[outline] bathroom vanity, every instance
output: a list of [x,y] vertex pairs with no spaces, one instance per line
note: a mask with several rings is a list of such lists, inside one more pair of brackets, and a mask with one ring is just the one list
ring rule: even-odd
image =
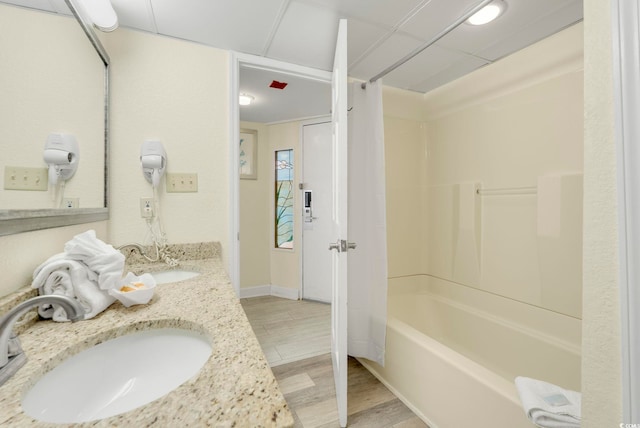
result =
[[[293,419],[277,383],[225,272],[221,261],[217,258],[186,261],[180,267],[201,272],[199,276],[179,282],[159,284],[151,301],[147,304],[126,308],[117,301],[105,311],[92,319],[73,323],[58,323],[50,321],[37,321],[20,332],[19,337],[28,359],[27,363],[0,388],[0,426],[48,426],[52,424],[37,421],[22,411],[21,398],[43,375],[69,357],[107,340],[141,330],[164,328],[176,328],[194,330],[206,336],[212,344],[212,354],[197,375],[161,398],[129,412],[101,420],[83,423],[78,426],[195,426],[286,427],[293,426]],[[26,286],[13,296],[0,300],[0,313],[5,313],[10,305],[34,295],[32,290]],[[141,264],[129,267],[136,273],[149,272],[168,269],[165,265]]]

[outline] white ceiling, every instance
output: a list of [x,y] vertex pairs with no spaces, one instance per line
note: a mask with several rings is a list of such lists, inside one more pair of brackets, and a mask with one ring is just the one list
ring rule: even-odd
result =
[[[120,26],[171,36],[221,48],[270,58],[324,70],[331,70],[338,18],[349,18],[349,75],[357,79],[368,80],[433,37],[481,0],[111,0],[119,18]],[[507,4],[507,11],[494,22],[480,27],[463,24],[416,57],[383,78],[386,85],[424,93],[503,57],[582,20],[582,0],[504,0]],[[4,2],[59,13],[69,13],[63,0],[0,0]],[[256,77],[256,71],[244,70],[241,76],[241,87],[249,75],[260,80],[272,80]],[[286,89],[302,91],[303,81]],[[304,117],[310,114],[294,112],[292,117]]]

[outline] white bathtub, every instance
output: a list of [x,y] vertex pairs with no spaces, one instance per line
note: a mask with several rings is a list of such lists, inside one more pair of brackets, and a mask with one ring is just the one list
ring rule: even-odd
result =
[[432,428],[530,428],[534,425],[529,422],[522,409],[513,381],[516,375],[521,375],[540,379],[574,390],[580,390],[580,321],[569,317],[427,276],[415,276],[390,280],[385,368],[364,359],[363,364]]

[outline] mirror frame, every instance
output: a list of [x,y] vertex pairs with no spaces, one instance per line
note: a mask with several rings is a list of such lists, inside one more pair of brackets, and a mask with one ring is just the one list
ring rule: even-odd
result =
[[69,210],[62,209],[20,210],[9,210],[0,212],[0,237],[24,232],[72,225],[107,220],[109,219],[108,196],[109,146],[109,122],[110,92],[109,81],[110,59],[104,47],[93,30],[91,22],[80,13],[71,0],[65,0],[65,2],[82,28],[104,65],[104,201],[103,208],[80,208]]

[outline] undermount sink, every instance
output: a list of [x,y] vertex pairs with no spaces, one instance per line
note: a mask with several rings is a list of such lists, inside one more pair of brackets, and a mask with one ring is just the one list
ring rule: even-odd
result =
[[195,271],[175,269],[171,270],[156,272],[151,273],[157,284],[161,284],[181,281],[195,277],[201,274]]
[[167,394],[197,374],[213,352],[210,342],[201,334],[188,330],[167,328],[142,331],[115,338],[92,347],[64,361],[41,378],[25,395],[22,401],[23,410],[32,417],[40,421],[58,423],[73,423],[93,421],[113,416],[135,409]]

